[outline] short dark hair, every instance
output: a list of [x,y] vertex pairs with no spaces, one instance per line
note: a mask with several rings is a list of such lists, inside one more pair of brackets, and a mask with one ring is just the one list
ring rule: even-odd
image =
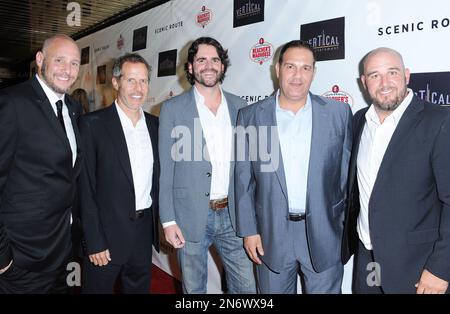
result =
[[220,83],[222,83],[225,77],[225,72],[226,74],[227,69],[230,64],[228,56],[228,50],[225,50],[219,42],[213,38],[209,37],[200,37],[194,41],[191,45],[188,50],[188,56],[187,61],[184,66],[184,68],[187,79],[191,85],[194,85],[195,81],[194,75],[189,72],[189,64],[193,64],[194,58],[198,51],[199,45],[203,44],[208,45],[215,47],[218,55],[224,67],[223,73],[220,79]]
[[123,64],[127,62],[134,63],[142,63],[146,66],[148,74],[148,80],[150,80],[150,67],[146,60],[143,57],[136,53],[126,53],[125,55],[121,56],[115,60],[112,71],[112,76],[118,79],[122,76],[122,70]]
[[283,57],[286,51],[291,48],[303,48],[308,50],[312,52],[313,58],[313,65],[315,65],[316,61],[316,54],[313,48],[308,42],[300,40],[293,40],[284,44],[280,52],[278,63],[282,64],[283,61]]

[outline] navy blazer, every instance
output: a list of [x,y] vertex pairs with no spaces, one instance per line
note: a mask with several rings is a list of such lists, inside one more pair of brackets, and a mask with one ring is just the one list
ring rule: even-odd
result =
[[[386,293],[415,293],[415,285],[424,269],[445,280],[450,282],[450,110],[421,100],[415,96],[402,116],[392,137],[382,161],[369,202],[369,225],[374,257],[381,267],[381,285]],[[346,219],[342,257],[345,263],[355,251],[359,240],[356,228],[360,207],[356,163],[360,139],[365,123],[365,114],[369,108],[364,108],[354,115],[354,142],[349,175],[349,205],[346,211]]]

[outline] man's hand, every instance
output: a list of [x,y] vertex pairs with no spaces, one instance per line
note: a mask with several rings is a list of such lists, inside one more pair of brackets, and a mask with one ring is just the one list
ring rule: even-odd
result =
[[422,273],[421,277],[419,281],[415,286],[417,289],[415,294],[444,294],[447,290],[449,283],[446,281],[434,275],[430,272],[428,270],[424,269]]
[[249,256],[254,262],[258,264],[262,264],[262,262],[259,257],[258,255],[264,256],[264,250],[263,250],[261,238],[259,234],[255,234],[257,235],[249,236],[244,238],[244,247],[246,251]]
[[9,264],[9,265],[2,269],[0,269],[0,274],[4,273],[5,272],[11,267],[13,260],[12,259],[10,263]]
[[164,232],[166,241],[171,244],[174,248],[181,248],[185,245],[185,240],[180,229],[177,224],[175,224],[164,228]]
[[92,263],[97,266],[105,266],[111,261],[110,254],[109,250],[107,248],[107,250],[97,253],[89,255],[89,258]]

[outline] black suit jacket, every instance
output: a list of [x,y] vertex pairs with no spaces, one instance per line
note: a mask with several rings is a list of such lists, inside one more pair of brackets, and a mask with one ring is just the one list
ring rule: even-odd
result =
[[[76,187],[76,181],[80,168],[81,152],[78,148],[76,164],[72,167],[72,154],[69,142],[55,114],[49,101],[37,79],[34,77],[28,81],[4,90],[0,91],[0,268],[5,267],[12,258],[15,265],[28,270],[38,272],[52,271],[63,265],[70,251],[70,214]],[[66,97],[65,102],[68,108],[78,147],[80,142],[77,124],[77,120],[81,112],[81,106]]]
[[[414,293],[416,289],[414,285],[418,282],[424,268],[444,280],[450,281],[450,109],[425,102],[415,96],[400,120],[388,146],[380,167],[369,202],[369,225],[374,257],[381,267],[381,285],[386,293]],[[355,251],[359,240],[356,229],[360,206],[357,179],[357,155],[361,136],[365,123],[365,115],[368,107],[357,112],[354,117],[354,145],[350,164],[349,185],[349,205],[347,209],[342,256],[345,263]]]
[[[122,264],[126,262],[131,252],[132,242],[136,240],[135,229],[135,222],[132,218],[135,214],[135,194],[130,162],[125,136],[122,128],[116,107],[113,103],[110,107],[84,115],[80,120],[80,126],[85,152],[84,162],[80,177],[80,190],[81,218],[88,254],[96,253],[109,249],[114,264]],[[156,249],[159,250],[158,223],[159,216],[158,203],[159,186],[158,181],[159,176],[158,141],[158,118],[145,112],[145,117],[151,140],[154,160],[151,196],[152,200],[152,221],[148,215],[149,235],[136,235],[140,241],[148,241],[149,254],[151,255],[151,232],[153,232],[153,243]]]

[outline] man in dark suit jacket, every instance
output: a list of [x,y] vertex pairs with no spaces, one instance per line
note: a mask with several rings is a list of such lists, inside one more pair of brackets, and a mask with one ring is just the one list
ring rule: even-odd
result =
[[71,248],[70,233],[71,214],[80,162],[79,135],[76,122],[81,112],[81,106],[67,98],[66,93],[77,78],[80,62],[80,50],[71,38],[64,35],[55,35],[45,41],[42,50],[36,54],[38,74],[26,82],[2,91],[0,97],[0,293],[43,293],[66,292],[65,271]]
[[349,206],[347,210],[343,249],[343,258],[346,262],[355,252],[353,287],[355,293],[446,293],[450,277],[450,109],[419,100],[407,86],[410,74],[404,66],[401,55],[397,51],[387,48],[379,48],[370,52],[363,61],[364,71],[360,78],[372,101],[372,105],[356,113],[354,117],[354,143],[349,176]]
[[123,293],[150,293],[150,276],[152,256],[152,243],[158,251],[158,190],[159,168],[157,140],[158,123],[157,118],[144,112],[141,107],[147,98],[150,68],[146,61],[139,54],[126,54],[116,60],[113,69],[113,86],[118,93],[116,101],[109,107],[83,116],[80,123],[80,130],[85,148],[85,160],[80,178],[81,217],[87,249],[88,258],[84,262],[82,289],[83,293],[112,293],[115,281],[120,275]]

